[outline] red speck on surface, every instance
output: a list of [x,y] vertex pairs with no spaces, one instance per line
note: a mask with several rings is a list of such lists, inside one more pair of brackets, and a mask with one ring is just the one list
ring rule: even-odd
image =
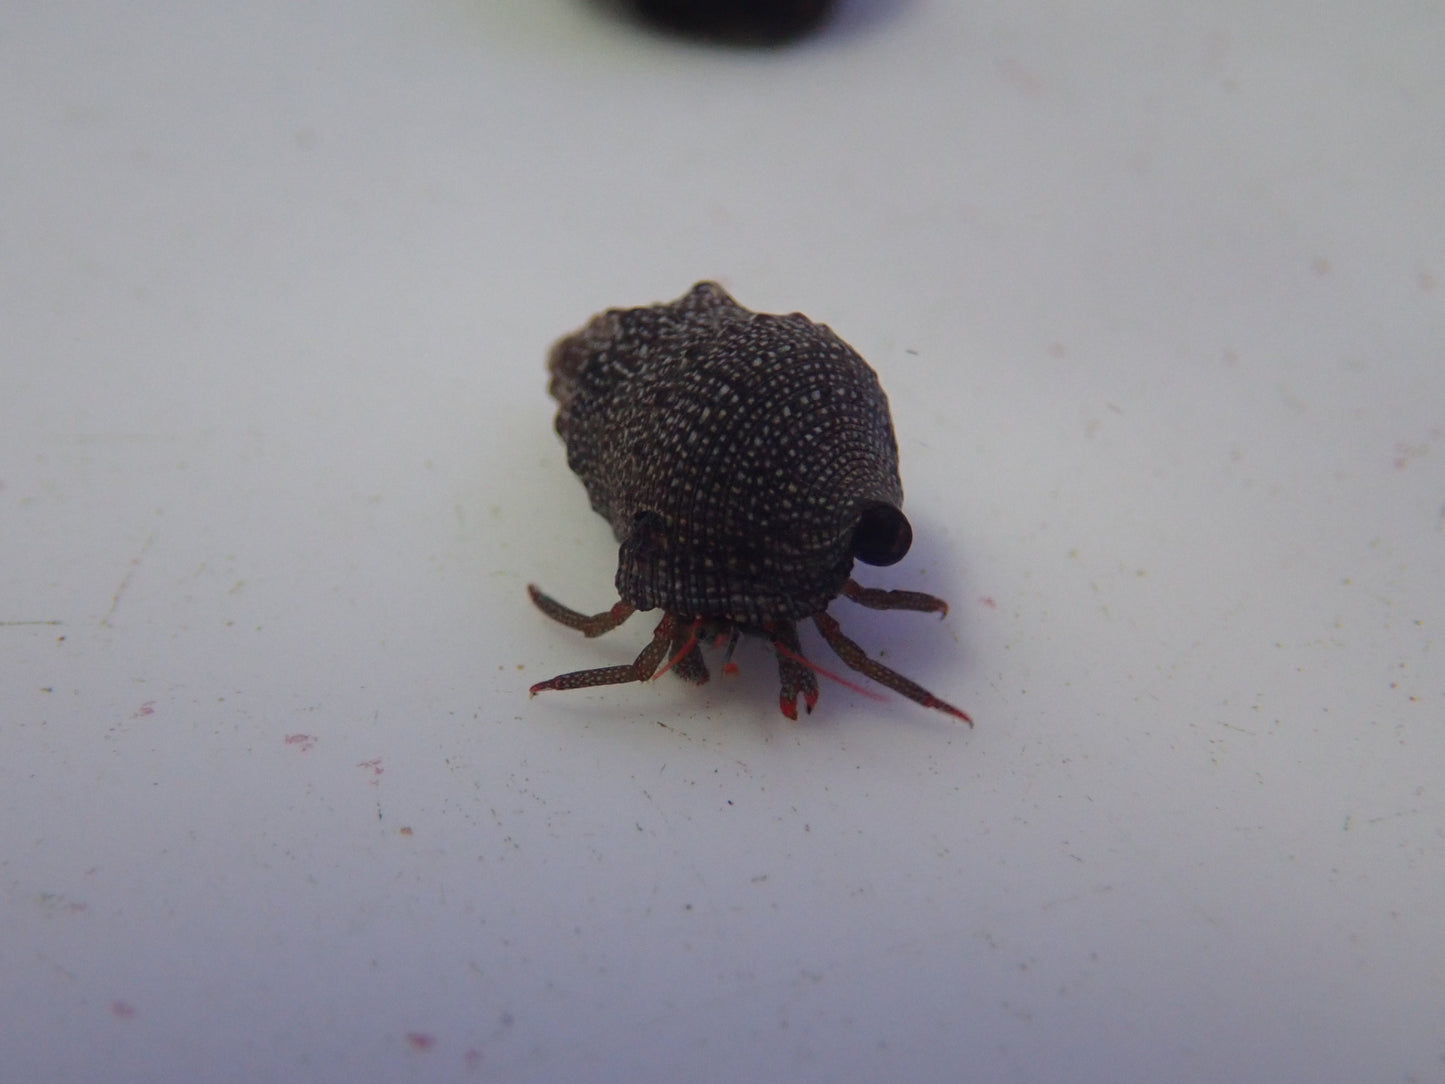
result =
[[300,752],[308,752],[315,745],[317,738],[311,735],[298,733],[294,734],[286,735],[284,739],[285,744],[299,747]]
[[412,828],[408,826],[405,826],[399,829],[399,834],[403,836],[409,837],[413,836],[414,833]]
[[1393,463],[1396,470],[1404,470],[1414,461],[1427,455],[1429,450],[1428,446],[1404,441],[1397,442],[1396,453]]
[[466,1069],[470,1072],[475,1072],[480,1066],[482,1059],[482,1055],[480,1051],[473,1048],[467,1050],[463,1057],[463,1061]]
[[155,714],[155,701],[151,700],[143,703],[132,716],[132,718],[138,718],[144,716],[149,716]]
[[372,777],[370,781],[374,785],[379,785],[379,779],[384,770],[381,758],[375,758],[368,761],[359,763],[357,767],[365,769],[370,769]]
[[136,1014],[136,1009],[129,1003],[122,1000],[115,1000],[111,1002],[110,1011],[114,1017],[125,1019],[132,1019]]
[[991,596],[981,596],[979,600],[982,604],[988,608],[993,609],[997,608],[996,600]]
[[417,1032],[407,1032],[405,1038],[413,1050],[420,1051],[429,1050],[436,1044],[435,1036],[425,1033]]

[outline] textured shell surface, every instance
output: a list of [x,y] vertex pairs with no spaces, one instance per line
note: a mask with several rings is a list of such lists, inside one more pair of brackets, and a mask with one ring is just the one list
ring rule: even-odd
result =
[[654,609],[754,628],[821,613],[839,594],[852,571],[859,520],[871,506],[900,507],[902,500],[896,440],[885,395],[870,365],[827,327],[800,314],[774,315],[748,311],[716,283],[702,282],[675,302],[604,312],[554,346],[549,359],[550,391],[559,403],[555,426],[565,443],[569,465],[584,483],[593,508],[609,521],[621,545],[616,583],[622,601],[640,610]]

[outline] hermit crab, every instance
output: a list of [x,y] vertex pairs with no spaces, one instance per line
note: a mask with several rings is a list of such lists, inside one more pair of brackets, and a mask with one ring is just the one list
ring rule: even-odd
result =
[[616,628],[636,611],[663,611],[650,641],[632,663],[566,673],[531,686],[531,694],[647,680],[666,668],[697,684],[709,680],[701,644],[723,640],[729,661],[740,634],[762,637],[772,643],[779,667],[781,711],[796,720],[799,696],[810,713],[819,697],[815,666],[804,658],[796,623],[808,619],[848,667],[924,706],[972,724],[967,714],[870,656],[845,634],[826,608],[839,595],[868,608],[948,613],[945,601],[922,592],[868,588],[851,579],[854,560],[883,567],[903,559],[912,544],[912,529],[903,514],[896,440],[886,397],[870,365],[828,328],[800,314],[774,315],[745,310],[717,283],[701,282],[676,302],[604,312],[552,347],[549,390],[558,403],[555,427],[596,511],[609,521],[620,544],[616,586],[620,600],[607,611],[591,615],[573,611],[530,585],[531,600],[548,616],[593,638]]

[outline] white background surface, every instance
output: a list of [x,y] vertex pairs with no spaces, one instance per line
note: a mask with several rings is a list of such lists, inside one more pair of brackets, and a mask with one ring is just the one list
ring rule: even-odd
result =
[[[6,5],[0,13],[0,827],[0,1079],[49,1080],[1439,1080],[1445,1077],[1445,674],[1439,651],[1445,584],[1445,10],[1434,4],[1025,4],[857,0],[822,35],[788,51],[743,53],[654,38],[579,0],[261,3]],[[616,548],[565,466],[541,372],[547,346],[600,308],[670,299],[715,276],[749,306],[825,320],[875,364],[892,399],[917,544],[907,561],[864,580],[937,592],[954,603],[948,620],[833,607],[855,639],[975,715],[971,733],[894,696],[881,704],[827,682],[816,714],[794,726],[778,715],[773,660],[751,645],[740,676],[696,690],[677,681],[527,699],[527,685],[562,670],[629,660],[649,634],[646,617],[591,643],[543,619],[525,600],[528,580],[585,610],[610,606]]]

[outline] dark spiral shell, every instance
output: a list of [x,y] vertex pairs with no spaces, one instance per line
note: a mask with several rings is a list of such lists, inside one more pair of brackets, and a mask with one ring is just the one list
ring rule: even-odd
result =
[[823,22],[831,6],[831,0],[632,0],[637,12],[658,26],[684,34],[742,44],[775,44],[797,39]]
[[821,613],[839,595],[857,557],[881,565],[901,557],[908,544],[896,443],[886,397],[870,365],[828,328],[799,314],[774,315],[749,312],[716,283],[702,282],[674,303],[606,311],[554,346],[549,359],[550,391],[559,403],[555,426],[566,446],[569,465],[585,484],[593,508],[608,520],[621,544],[616,585],[622,600],[640,610],[653,609],[755,628]]

